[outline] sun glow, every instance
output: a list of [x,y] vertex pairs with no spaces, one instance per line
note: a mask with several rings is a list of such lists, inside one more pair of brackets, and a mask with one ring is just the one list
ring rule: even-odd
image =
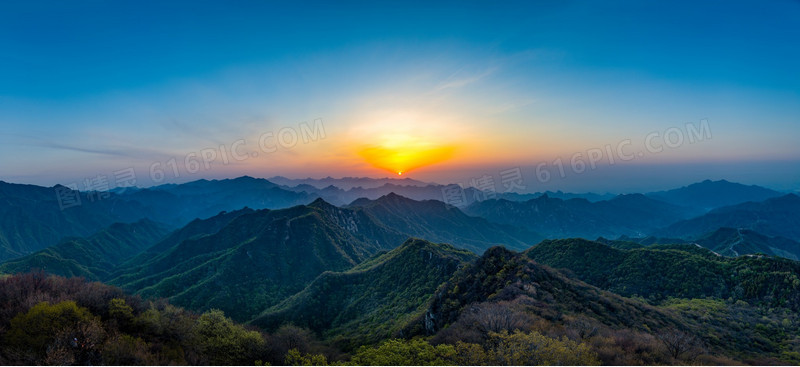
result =
[[432,146],[425,144],[409,144],[400,146],[367,146],[359,151],[359,155],[368,163],[374,167],[401,175],[410,171],[444,161],[452,157],[455,150],[455,146]]
[[366,114],[351,132],[351,138],[356,148],[354,152],[366,163],[373,167],[398,176],[406,175],[410,172],[452,159],[458,151],[461,155],[462,144],[470,140],[465,135],[466,129],[462,126],[453,123],[446,116],[422,113],[417,111],[408,111],[388,110]]

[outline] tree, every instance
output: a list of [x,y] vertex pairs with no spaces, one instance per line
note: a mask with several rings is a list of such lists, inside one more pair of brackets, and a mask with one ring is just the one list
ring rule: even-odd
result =
[[574,331],[579,339],[582,340],[588,339],[597,334],[599,328],[597,322],[589,319],[585,317],[576,317],[573,321],[569,323],[569,329]]
[[557,339],[548,337],[536,332],[525,333],[518,331],[510,334],[506,331],[499,333],[490,332],[490,356],[495,359],[493,364],[502,365],[600,365],[595,353],[591,351],[590,347],[584,343],[578,343],[567,338]]
[[25,313],[20,313],[11,320],[9,330],[5,338],[6,343],[16,351],[17,358],[32,363],[47,360],[57,364],[68,363],[97,363],[99,359],[99,350],[105,338],[105,333],[97,317],[90,313],[86,308],[80,307],[73,301],[66,301],[51,305],[47,302],[42,302],[34,306]]
[[492,361],[490,357],[486,352],[484,348],[477,344],[460,342],[460,341],[455,344],[455,353],[453,359],[454,365],[491,365]]
[[353,365],[380,365],[384,366],[407,365],[453,365],[456,351],[452,345],[444,344],[433,346],[426,341],[422,339],[403,340],[399,339],[390,339],[374,347],[362,346],[353,356],[348,364]]
[[133,318],[133,310],[131,306],[129,306],[123,298],[114,298],[109,301],[109,316],[114,319],[115,319],[122,323],[126,323],[130,322]]
[[524,313],[513,310],[507,302],[496,303],[488,302],[476,304],[469,307],[464,314],[464,322],[469,325],[475,325],[480,332],[487,334],[490,332],[497,332],[528,329],[532,323],[530,317]]
[[301,353],[308,353],[313,339],[311,332],[307,329],[288,324],[286,324],[277,329],[273,335],[274,339],[280,350],[286,353],[292,349],[296,349]]
[[301,354],[298,349],[290,349],[287,353],[285,357],[285,364],[289,366],[324,366],[328,364],[327,358],[321,354]]
[[234,323],[231,319],[226,317],[221,310],[212,310],[200,315],[192,331],[193,343],[203,355],[209,356],[208,363],[216,365],[251,365],[263,355],[266,348],[265,340],[259,332],[247,330],[243,327]]
[[190,313],[181,308],[167,304],[160,307],[153,305],[148,309],[137,316],[133,322],[137,329],[183,343],[190,335],[196,321]]
[[688,359],[692,359],[700,353],[700,349],[699,344],[702,342],[694,336],[673,328],[669,328],[660,332],[656,336],[662,343],[671,357],[677,359],[686,353]]
[[126,303],[125,299],[121,298],[114,298],[109,301],[108,306],[108,314],[111,319],[115,321],[118,326],[124,330],[126,330],[131,326],[134,319],[133,308]]
[[102,352],[103,362],[109,365],[149,365],[160,364],[157,360],[149,351],[149,345],[142,338],[135,338],[129,335],[122,334],[108,340],[105,344]]

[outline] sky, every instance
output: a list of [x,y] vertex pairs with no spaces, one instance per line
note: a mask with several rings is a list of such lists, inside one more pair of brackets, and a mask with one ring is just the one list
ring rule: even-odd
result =
[[2,2],[0,11],[0,181],[50,186],[58,183],[85,189],[134,183],[139,186],[246,175],[257,177],[409,177],[429,182],[470,184],[493,182],[500,190],[513,177],[518,192],[557,191],[629,192],[668,189],[707,179],[722,179],[790,191],[800,190],[800,1],[765,2],[709,1],[691,2],[613,1],[438,2],[384,1],[349,2],[227,1],[158,2],[46,1]]

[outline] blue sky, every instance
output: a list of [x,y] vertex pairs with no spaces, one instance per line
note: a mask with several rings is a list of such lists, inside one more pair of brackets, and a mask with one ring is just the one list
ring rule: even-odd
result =
[[[76,182],[134,167],[139,185],[153,185],[152,167],[177,169],[159,182],[240,176],[387,176],[392,170],[359,153],[370,147],[419,152],[396,159],[412,160],[445,146],[453,152],[420,162],[408,162],[410,177],[441,182],[464,182],[519,166],[531,192],[549,189],[613,191],[660,189],[704,179],[726,179],[790,190],[800,189],[800,70],[800,3],[794,1],[673,3],[642,1],[618,2],[458,2],[430,4],[407,2],[166,2],[158,4],[89,1],[76,4],[32,1],[0,4],[0,180],[47,185]],[[600,159],[593,169],[568,171],[543,182],[541,171],[560,169],[553,161],[565,161],[594,149],[629,141],[629,151],[648,153],[629,161]],[[643,145],[648,134],[686,128],[706,119],[711,138],[650,153]],[[285,129],[297,133],[317,119],[324,124],[324,138],[280,145],[274,137]],[[216,149],[215,157],[195,172],[187,168],[187,155]],[[238,142],[247,159],[223,162],[222,152]],[[271,132],[275,152],[261,149],[258,138]]]

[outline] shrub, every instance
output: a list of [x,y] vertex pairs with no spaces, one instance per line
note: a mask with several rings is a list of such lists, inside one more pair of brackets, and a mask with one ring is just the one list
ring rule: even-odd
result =
[[39,359],[47,358],[54,363],[65,363],[74,361],[78,363],[88,363],[99,358],[99,349],[105,338],[105,333],[96,316],[92,315],[86,308],[80,307],[73,301],[66,301],[51,305],[43,301],[24,313],[20,313],[11,320],[9,330],[5,337],[6,342],[11,349],[13,354],[26,361],[35,361]]

